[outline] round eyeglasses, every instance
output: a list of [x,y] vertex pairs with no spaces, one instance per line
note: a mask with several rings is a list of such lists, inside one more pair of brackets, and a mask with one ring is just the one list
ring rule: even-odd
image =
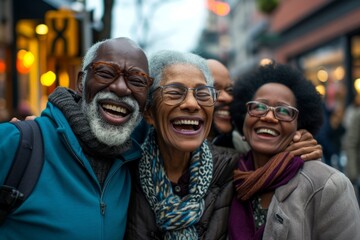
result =
[[262,117],[266,115],[270,110],[272,110],[275,118],[281,121],[291,122],[292,121],[298,116],[298,112],[299,112],[296,108],[289,106],[279,106],[273,107],[269,106],[264,103],[256,101],[251,101],[246,103],[247,109],[247,111],[250,116],[257,117]]
[[143,91],[152,84],[153,78],[149,77],[146,73],[136,69],[130,69],[126,70],[122,69],[118,65],[114,63],[104,62],[92,62],[83,70],[87,70],[89,67],[93,71],[94,79],[99,82],[105,84],[110,84],[120,77],[121,73],[128,88],[132,91],[138,92]]
[[198,104],[202,106],[213,106],[216,100],[218,95],[218,91],[215,90],[215,88],[208,86],[201,86],[194,88],[188,88],[184,86],[176,84],[170,84],[168,85],[160,86],[156,88],[153,92],[158,91],[156,90],[161,90],[161,94],[162,100],[165,104],[170,105],[175,105],[179,104],[183,102],[187,95],[189,90],[192,90],[194,96],[197,101]]

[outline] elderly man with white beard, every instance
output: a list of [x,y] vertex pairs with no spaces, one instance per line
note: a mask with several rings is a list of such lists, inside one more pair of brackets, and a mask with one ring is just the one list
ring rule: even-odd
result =
[[[152,81],[148,74],[148,63],[146,55],[141,48],[128,38],[117,38],[107,40],[94,44],[84,56],[82,69],[78,76],[78,87],[76,92],[66,88],[58,87],[50,96],[46,109],[35,120],[40,126],[44,144],[44,164],[35,188],[23,204],[9,215],[0,227],[0,235],[2,239],[112,239],[123,239],[126,223],[126,218],[131,188],[131,180],[128,163],[138,159],[141,155],[139,146],[130,136],[142,117],[142,113],[146,105],[147,93]],[[20,138],[20,131],[12,123],[2,123],[0,127],[0,183],[3,183],[13,161]]]

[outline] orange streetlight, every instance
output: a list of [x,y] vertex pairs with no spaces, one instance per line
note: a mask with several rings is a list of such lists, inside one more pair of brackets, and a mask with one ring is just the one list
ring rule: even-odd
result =
[[230,7],[228,3],[221,1],[213,0],[209,0],[207,1],[209,10],[216,14],[216,15],[221,16],[226,16],[230,11]]

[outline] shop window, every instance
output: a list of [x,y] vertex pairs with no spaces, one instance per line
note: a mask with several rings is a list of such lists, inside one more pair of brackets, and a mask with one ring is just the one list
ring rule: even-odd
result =
[[351,46],[352,66],[352,75],[353,89],[355,90],[355,94],[360,94],[360,35],[356,35],[351,38]]
[[316,87],[323,97],[325,104],[328,109],[334,110],[338,108],[344,108],[345,104],[346,94],[345,68],[344,63],[345,55],[342,41],[340,39],[328,45],[322,46],[304,55],[299,58],[299,64],[305,75]]
[[299,64],[306,76],[316,87],[323,97],[324,103],[324,123],[318,133],[315,137],[323,147],[323,158],[326,163],[342,171],[344,166],[343,156],[341,147],[343,138],[346,132],[346,128],[344,124],[344,118],[346,110],[347,89],[347,78],[345,62],[346,41],[343,39],[338,39],[338,40],[326,45],[324,45],[304,55],[299,58]]

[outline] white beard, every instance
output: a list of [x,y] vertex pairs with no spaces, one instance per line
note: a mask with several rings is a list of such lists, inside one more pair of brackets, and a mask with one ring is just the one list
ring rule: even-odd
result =
[[[131,134],[142,118],[137,101],[130,97],[125,97],[119,98],[113,93],[105,92],[99,92],[89,104],[84,100],[82,100],[82,109],[88,120],[90,125],[90,129],[98,140],[103,143],[109,146],[119,146],[126,142],[130,138]],[[116,126],[109,124],[103,120],[100,116],[98,109],[98,101],[102,99],[111,99],[116,101],[125,103],[133,108],[133,112],[129,120],[121,126],[117,125]]]

